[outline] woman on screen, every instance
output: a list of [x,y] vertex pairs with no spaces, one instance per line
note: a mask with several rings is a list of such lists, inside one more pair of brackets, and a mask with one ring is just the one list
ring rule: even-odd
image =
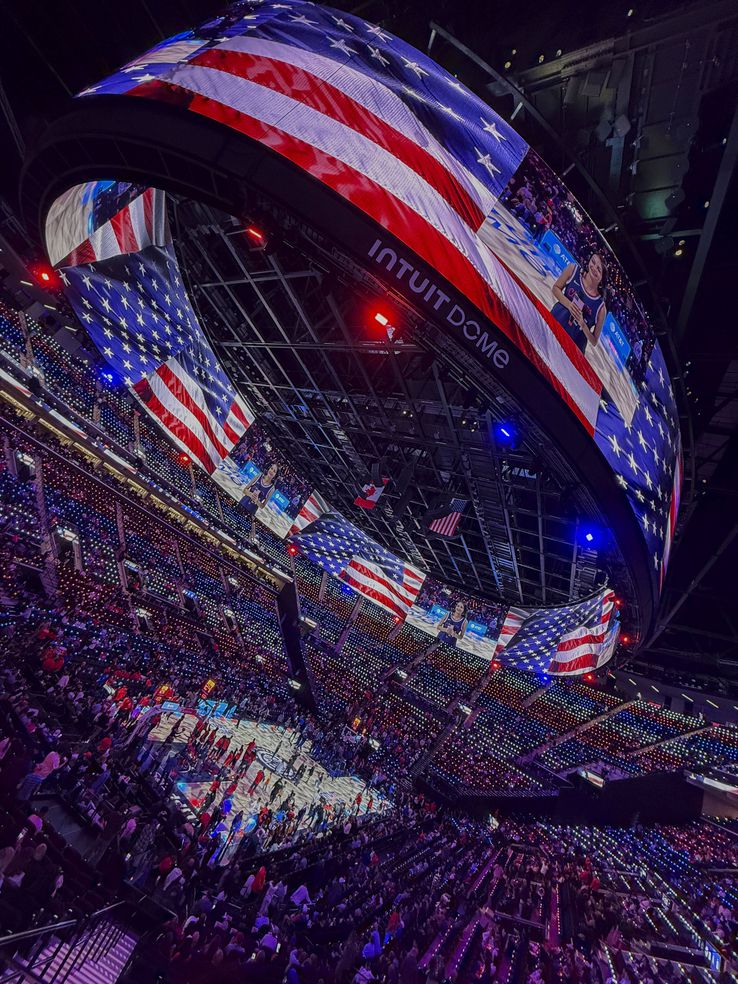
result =
[[256,476],[249,482],[245,488],[242,502],[247,512],[253,515],[258,509],[267,505],[276,489],[276,481],[279,471],[278,466],[272,463],[264,473]]
[[463,639],[467,626],[467,620],[465,616],[465,607],[463,603],[459,601],[455,603],[452,612],[445,616],[438,624],[439,631],[437,639],[451,646],[455,646],[458,640]]
[[594,251],[583,265],[572,263],[565,268],[553,285],[552,292],[556,301],[551,313],[583,352],[588,342],[594,345],[598,343],[607,312],[604,295],[605,266],[602,255]]

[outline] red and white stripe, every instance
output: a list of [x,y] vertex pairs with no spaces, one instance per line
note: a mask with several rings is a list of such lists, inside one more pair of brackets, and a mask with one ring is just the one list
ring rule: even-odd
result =
[[364,485],[354,501],[354,505],[358,506],[365,509],[371,509],[375,507],[386,486],[389,482],[389,478],[383,478],[379,484],[369,483]]
[[[138,252],[150,245],[165,245],[171,240],[167,218],[165,193],[149,187],[110,219],[92,232],[62,258],[54,255],[63,240],[68,247],[70,242],[68,235],[62,240],[47,235],[50,258],[55,265],[74,266],[106,259],[123,254]],[[84,205],[75,202],[74,207],[81,215],[88,216],[88,210]],[[67,212],[71,203],[64,207]]]
[[253,414],[238,396],[231,405],[226,420],[228,424],[227,430],[208,410],[204,392],[197,381],[190,376],[174,356],[152,373],[131,387],[148,411],[167,431],[177,446],[198,461],[210,475],[227,456],[253,420]]
[[611,627],[611,621],[615,595],[613,591],[605,589],[602,597],[599,617],[594,624],[584,624],[562,636],[559,642],[556,655],[549,665],[548,673],[558,675],[576,675],[596,669],[609,659],[612,654],[617,636],[617,626]]
[[510,608],[507,613],[499,634],[495,648],[493,659],[499,658],[499,656],[519,630],[527,616],[524,610]]
[[433,532],[448,537],[452,537],[455,533],[462,515],[461,512],[455,511],[448,514],[433,521],[429,525],[429,529]]
[[291,536],[301,532],[309,525],[314,522],[329,509],[328,503],[323,498],[317,491],[313,490],[301,509],[294,521],[291,527],[288,535]]
[[223,431],[226,437],[232,442],[231,447],[235,446],[246,431],[255,420],[255,415],[246,402],[236,393],[234,401],[231,405],[226,418],[222,425]]
[[424,573],[408,565],[404,565],[402,583],[391,580],[384,569],[378,565],[354,556],[342,575],[343,580],[357,591],[380,606],[401,617],[405,616],[414,603],[425,579]]
[[275,41],[248,37],[230,39],[176,67],[165,80],[154,80],[133,88],[130,94],[156,98],[180,92],[189,96],[189,109],[243,133],[294,162],[365,212],[463,292],[535,365],[592,434],[603,385],[579,349],[533,293],[480,239],[478,232],[491,204],[490,193],[423,126],[416,114],[390,89],[343,63]]

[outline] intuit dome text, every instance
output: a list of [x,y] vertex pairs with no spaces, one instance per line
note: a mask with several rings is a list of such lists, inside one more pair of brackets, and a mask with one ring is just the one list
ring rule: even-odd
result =
[[476,347],[497,369],[504,369],[509,363],[509,352],[499,345],[477,321],[468,317],[466,311],[435,283],[408,261],[399,256],[393,248],[384,245],[381,239],[376,239],[368,251],[368,256],[388,274],[390,274],[411,293],[431,307],[443,321],[452,327],[461,330],[467,342]]

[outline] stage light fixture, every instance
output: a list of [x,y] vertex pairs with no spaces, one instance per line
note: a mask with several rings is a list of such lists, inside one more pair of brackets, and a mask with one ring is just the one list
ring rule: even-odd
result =
[[59,277],[55,270],[46,264],[40,262],[34,264],[29,267],[29,272],[37,285],[45,289],[56,290],[61,286]]
[[182,465],[186,466],[190,464],[190,457],[185,452],[181,452],[179,456],[179,460]]
[[378,311],[374,315],[374,320],[379,324],[384,327],[389,326],[389,320],[386,315]]
[[252,249],[259,250],[265,249],[267,242],[267,238],[265,232],[254,223],[249,223],[244,228],[244,232],[249,242]]
[[583,526],[581,529],[581,537],[584,546],[590,549],[596,549],[600,543],[601,539],[601,535],[600,530],[593,526]]
[[493,431],[494,437],[498,445],[512,449],[517,448],[520,442],[520,437],[518,429],[515,424],[510,421],[496,422],[493,426]]
[[291,556],[295,556],[299,553],[298,548],[295,544],[290,544],[288,547],[288,552]]

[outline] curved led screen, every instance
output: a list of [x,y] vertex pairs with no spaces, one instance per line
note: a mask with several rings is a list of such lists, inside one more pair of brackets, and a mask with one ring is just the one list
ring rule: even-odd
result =
[[546,380],[599,448],[639,523],[657,592],[663,579],[679,503],[681,456],[676,407],[664,360],[652,329],[615,255],[569,190],[511,126],[435,62],[393,35],[355,16],[300,1],[270,5],[237,2],[224,15],[162,43],[81,95],[122,95],[165,102],[230,128],[286,159],[376,222],[376,234],[354,248],[378,276],[424,311],[490,369],[504,377],[522,357]]

